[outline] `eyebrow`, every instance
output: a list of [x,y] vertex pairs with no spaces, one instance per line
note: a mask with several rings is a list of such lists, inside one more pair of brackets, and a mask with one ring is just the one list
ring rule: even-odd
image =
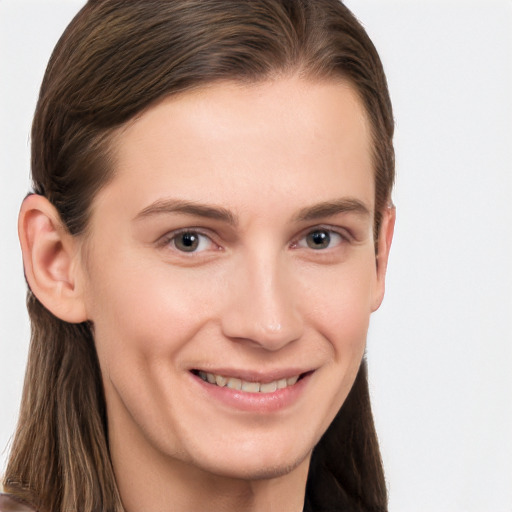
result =
[[137,220],[157,215],[166,214],[171,214],[175,213],[213,219],[225,222],[236,227],[238,223],[238,219],[233,213],[226,209],[221,207],[210,205],[201,204],[189,201],[176,199],[162,199],[156,201],[145,208],[137,214],[134,220]]
[[[222,221],[234,226],[238,226],[238,217],[229,210],[219,206],[203,204],[179,199],[159,199],[142,210],[136,215],[134,220],[143,219],[157,215],[168,214],[176,214],[190,215]],[[294,217],[294,221],[299,222],[310,221],[345,213],[354,213],[364,217],[370,217],[371,213],[369,208],[365,204],[359,200],[354,198],[343,198],[335,200],[323,202],[301,209]]]
[[295,217],[295,220],[300,222],[316,220],[326,217],[330,217],[338,214],[347,213],[354,213],[363,217],[369,217],[372,215],[370,209],[360,200],[353,198],[341,198],[336,200],[323,202],[301,209]]

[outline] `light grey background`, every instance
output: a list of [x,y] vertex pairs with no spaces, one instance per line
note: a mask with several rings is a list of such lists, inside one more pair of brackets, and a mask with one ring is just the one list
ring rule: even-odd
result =
[[[378,48],[386,68],[397,120],[396,148],[398,177],[394,198],[399,212],[384,305],[374,316],[369,337],[368,354],[374,409],[389,486],[391,512],[512,512],[512,0],[457,1],[451,0],[347,0],[347,4],[363,22]],[[14,429],[30,332],[24,305],[25,288],[15,223],[19,206],[29,187],[29,129],[39,86],[48,57],[61,32],[83,2],[74,0],[0,0],[0,473],[7,456],[5,448]]]

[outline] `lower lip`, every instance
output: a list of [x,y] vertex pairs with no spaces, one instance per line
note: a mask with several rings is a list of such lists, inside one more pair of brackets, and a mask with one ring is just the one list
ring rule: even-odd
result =
[[206,394],[208,400],[216,400],[232,408],[242,411],[258,413],[262,414],[276,412],[287,408],[293,405],[301,396],[311,377],[312,373],[308,373],[293,385],[270,393],[251,393],[233,389],[226,387],[222,387],[206,382],[198,376],[190,373],[195,382],[201,387],[201,391]]

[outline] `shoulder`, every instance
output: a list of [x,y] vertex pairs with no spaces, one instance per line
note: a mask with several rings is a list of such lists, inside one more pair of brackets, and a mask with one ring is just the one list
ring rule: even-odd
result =
[[10,495],[0,493],[0,512],[36,512],[34,509],[24,502]]

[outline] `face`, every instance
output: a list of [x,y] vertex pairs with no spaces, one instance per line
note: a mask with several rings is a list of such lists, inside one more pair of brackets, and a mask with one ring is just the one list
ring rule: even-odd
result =
[[219,84],[165,100],[122,129],[115,143],[115,178],[95,197],[89,232],[82,252],[86,313],[93,323],[108,408],[110,442],[114,461],[122,461],[127,446],[143,460],[185,464],[211,474],[254,479],[283,474],[305,462],[349,393],[363,355],[370,314],[379,306],[383,291],[383,272],[377,270],[373,235],[374,184],[369,127],[358,97],[348,85],[288,78],[256,85]]

